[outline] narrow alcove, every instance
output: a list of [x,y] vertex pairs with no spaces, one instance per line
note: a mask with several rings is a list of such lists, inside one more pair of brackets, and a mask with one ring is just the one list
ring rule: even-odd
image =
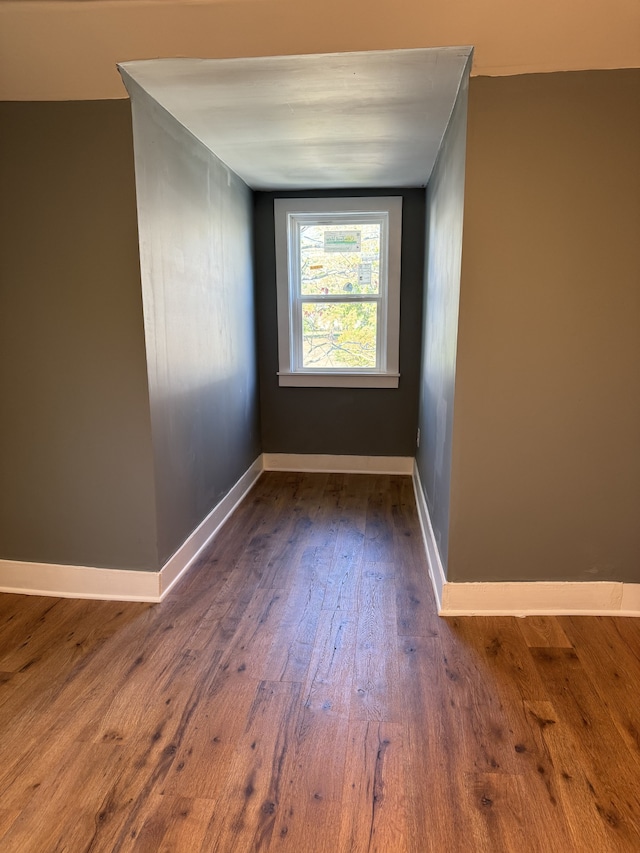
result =
[[[155,60],[124,63],[119,67],[132,100],[142,283],[151,410],[160,559],[162,565],[245,472],[259,452],[392,457],[410,461],[415,455],[438,544],[446,550],[462,225],[467,92],[472,48],[429,49],[224,60]],[[282,388],[277,383],[273,199],[300,196],[400,195],[404,200],[400,329],[400,381],[398,389]],[[424,439],[416,449],[418,428]]]

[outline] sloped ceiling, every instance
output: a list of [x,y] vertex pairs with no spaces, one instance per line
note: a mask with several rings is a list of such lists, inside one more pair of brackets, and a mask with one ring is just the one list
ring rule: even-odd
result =
[[137,97],[149,98],[171,114],[253,189],[301,189],[350,187],[420,187],[427,183],[462,80],[471,58],[472,47],[448,48],[218,60],[181,59],[128,62],[119,66],[135,105]]

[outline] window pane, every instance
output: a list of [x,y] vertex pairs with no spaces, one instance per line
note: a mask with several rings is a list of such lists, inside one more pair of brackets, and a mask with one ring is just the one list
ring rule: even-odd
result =
[[330,302],[314,303],[302,302],[303,348],[303,368],[376,368],[377,304],[373,302],[352,302],[346,303]]
[[336,225],[323,224],[301,225],[300,234],[301,291],[302,295],[375,294],[379,292],[381,236],[381,225],[377,223],[366,223],[358,224],[356,220]]

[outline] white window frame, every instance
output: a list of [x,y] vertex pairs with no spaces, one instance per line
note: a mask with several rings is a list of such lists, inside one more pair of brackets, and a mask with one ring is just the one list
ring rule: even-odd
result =
[[[279,364],[278,378],[280,386],[317,387],[366,387],[397,388],[399,383],[399,345],[402,197],[383,197],[279,199],[274,200]],[[305,222],[316,222],[320,218],[328,222],[344,224],[346,231],[356,218],[359,222],[383,222],[381,252],[380,291],[378,295],[331,295],[315,298],[310,301],[365,301],[378,303],[377,368],[302,368],[302,330],[297,307],[303,298],[300,289],[298,250],[299,225]]]

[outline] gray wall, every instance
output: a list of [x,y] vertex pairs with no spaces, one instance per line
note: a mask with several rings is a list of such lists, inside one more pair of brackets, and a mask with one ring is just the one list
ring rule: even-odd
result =
[[623,70],[472,79],[470,86],[468,152],[453,457],[449,575],[450,580],[616,580],[640,583],[640,157],[640,70]]
[[[464,230],[452,459],[448,575],[450,580],[605,579],[640,581],[640,249],[640,195],[637,153],[639,70],[471,79]],[[155,506],[137,240],[129,105],[125,102],[7,104],[0,106],[2,187],[0,241],[0,558],[157,569]],[[310,446],[322,443],[313,434],[336,424],[330,409],[307,418],[297,398],[288,410]],[[268,288],[274,286],[272,265],[259,271],[261,307],[276,312]],[[275,312],[272,347],[261,350],[268,383],[276,380]],[[419,460],[424,486],[430,489],[426,453],[431,432],[423,422]],[[177,443],[167,441],[169,465],[180,465],[186,427],[179,424]],[[395,412],[387,405],[375,428],[395,432]],[[336,405],[344,425],[358,407]],[[186,399],[212,400],[223,410],[216,393],[203,392]],[[452,374],[434,357],[434,376]],[[293,439],[267,450],[297,450]],[[414,425],[405,452],[414,453]],[[183,521],[184,536],[198,513]],[[155,400],[161,424],[168,415]],[[355,444],[343,452],[367,452]],[[439,423],[449,424],[450,406]],[[420,359],[411,351],[409,367]],[[275,389],[296,394],[306,389]]]
[[141,262],[155,473],[159,555],[163,564],[260,454],[252,256],[252,195],[246,185],[173,119],[132,84]]
[[[416,442],[423,269],[424,259],[424,190],[373,190],[353,191],[255,193],[255,256],[262,439],[264,452],[414,456]],[[403,195],[403,209],[400,346],[400,384],[398,389],[297,388],[279,387],[277,378],[278,360],[273,198],[363,196]]]
[[121,102],[15,103],[0,106],[0,559],[154,570],[157,560],[152,460],[137,239],[130,104]]
[[427,191],[425,286],[419,420],[421,437],[416,459],[443,568],[447,572],[452,449],[458,318],[464,201],[466,126],[468,80],[465,76]]

